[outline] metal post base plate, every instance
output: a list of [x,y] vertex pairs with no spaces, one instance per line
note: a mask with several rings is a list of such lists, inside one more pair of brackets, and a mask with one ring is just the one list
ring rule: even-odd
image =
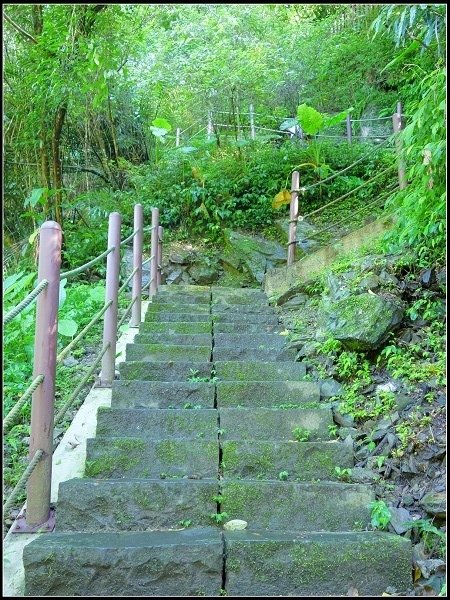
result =
[[31,526],[26,523],[26,508],[22,509],[13,524],[10,530],[11,533],[39,533],[52,532],[55,527],[56,516],[54,507],[50,507],[50,515],[48,520],[43,523],[39,525]]

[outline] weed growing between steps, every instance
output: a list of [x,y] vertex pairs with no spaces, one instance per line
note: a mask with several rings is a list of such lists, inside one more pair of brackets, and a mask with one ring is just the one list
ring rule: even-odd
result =
[[[297,359],[307,365],[307,378],[316,381],[325,380],[322,386],[322,402],[332,403],[335,424],[329,427],[330,439],[345,439],[354,446],[355,466],[352,470],[336,467],[336,474],[341,481],[372,483],[379,503],[384,502],[387,510],[381,516],[381,503],[372,506],[374,526],[411,538],[414,544],[415,581],[418,595],[428,588],[431,595],[437,595],[442,587],[444,574],[446,499],[445,491],[446,457],[445,434],[446,395],[445,381],[445,268],[441,262],[426,264],[411,252],[388,254],[380,243],[342,257],[326,272],[321,274],[296,295],[297,307],[280,306],[278,312],[288,330],[291,345],[298,350]],[[356,298],[361,294],[372,294],[402,304],[404,317],[375,348],[363,349],[349,341],[335,338],[324,315],[344,298]],[[345,314],[342,319],[352,320],[352,314]]]

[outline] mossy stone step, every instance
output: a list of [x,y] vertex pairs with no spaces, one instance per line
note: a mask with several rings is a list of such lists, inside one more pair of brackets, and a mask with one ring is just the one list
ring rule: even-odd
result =
[[117,380],[113,382],[111,408],[149,408],[154,409],[181,408],[198,406],[202,408],[214,408],[214,401],[215,389],[214,384],[204,382],[168,381]]
[[177,439],[152,441],[134,437],[116,437],[98,436],[87,440],[87,452],[85,476],[102,479],[115,478],[157,478],[172,477],[181,478],[185,477],[208,478],[217,477],[219,449],[217,441],[203,440],[189,440]]
[[200,439],[217,441],[218,429],[218,411],[214,409],[127,409],[105,408],[99,407],[97,415],[97,424],[96,435],[105,436],[114,436],[118,434],[125,436],[156,440],[165,439]]
[[238,314],[258,314],[271,316],[276,314],[275,310],[269,306],[252,303],[247,305],[230,305],[218,304],[212,306],[211,311],[213,315]]
[[296,439],[293,432],[297,427],[309,433],[308,441],[329,440],[329,426],[333,424],[332,409],[309,409],[297,408],[288,410],[267,408],[221,408],[219,412],[220,420],[221,440],[272,440],[287,441]]
[[178,303],[170,301],[172,302],[149,303],[147,310],[146,315],[149,314],[163,312],[182,313],[195,314],[193,313],[206,314],[210,314],[210,308],[209,304],[194,304]]
[[158,294],[163,293],[174,293],[191,294],[197,296],[207,295],[210,296],[211,292],[211,286],[207,285],[172,285],[164,284],[159,286],[158,290]]
[[258,348],[262,347],[267,348],[281,348],[287,346],[287,341],[286,336],[282,336],[276,333],[248,333],[241,328],[241,333],[214,333],[214,346],[217,348],[227,347],[250,348],[248,347]]
[[119,364],[119,370],[121,379],[149,381],[163,381],[167,382],[174,381],[179,381],[188,382],[200,377],[205,378],[210,378],[213,366],[211,362],[186,362],[164,361],[157,362],[139,361],[127,361]]
[[210,323],[212,319],[211,315],[208,313],[194,313],[172,312],[147,312],[145,316],[145,323],[158,322],[197,322]]
[[25,596],[82,596],[175,596],[218,596],[222,583],[223,545],[221,532],[214,527],[166,532],[77,533],[55,533],[37,538],[24,548]]
[[117,480],[71,479],[60,484],[58,498],[58,517],[57,528],[59,532],[66,531],[102,532],[107,531],[143,531],[180,528],[180,521],[190,521],[189,525],[196,527],[207,527],[212,525],[211,514],[216,513],[217,505],[214,498],[218,493],[218,479],[200,480],[183,479],[179,480],[151,480],[123,479]]
[[189,360],[198,361],[210,361],[212,350],[211,344],[204,346],[191,346],[187,347],[178,345],[160,344],[140,344],[134,343],[126,345],[126,360],[135,361],[162,361],[166,360],[177,361],[185,361]]
[[375,495],[369,486],[331,482],[308,483],[247,481],[230,481],[226,479],[221,482],[221,510],[229,515],[229,519],[241,519],[247,521],[249,530],[261,530],[298,532],[307,531],[351,531],[355,529],[361,530],[370,525],[370,516],[369,503],[375,499]]
[[268,325],[279,325],[278,317],[274,314],[263,314],[257,310],[255,313],[249,313],[229,312],[212,314],[212,317],[214,324],[219,323],[238,323],[246,327],[249,323],[253,324]]
[[302,381],[220,381],[216,382],[217,390],[217,404],[219,408],[228,407],[283,407],[320,408],[320,387],[316,382]]
[[254,361],[249,362],[241,361],[215,361],[215,366],[216,374],[219,380],[238,381],[299,381],[306,375],[306,368],[304,364],[295,362],[284,362],[280,363],[267,361],[262,361],[258,362]]
[[139,329],[140,333],[156,333],[179,334],[207,334],[211,335],[212,331],[212,321],[202,322],[192,322],[188,321],[174,322],[154,322],[141,322]]
[[212,335],[207,333],[180,334],[172,333],[144,333],[138,334],[134,337],[134,344],[162,344],[188,346],[207,346],[211,347],[212,341]]
[[178,303],[183,304],[187,303],[192,304],[208,305],[209,306],[211,298],[209,293],[203,293],[199,294],[176,292],[159,292],[152,298],[152,304],[160,304],[169,302],[172,303]]
[[223,474],[224,478],[260,479],[267,479],[278,480],[281,472],[288,472],[287,481],[334,480],[338,479],[334,468],[351,468],[353,464],[353,447],[341,442],[304,442],[223,440],[222,447]]
[[393,587],[400,593],[404,593],[412,586],[411,577],[412,550],[410,541],[399,536],[380,532],[283,533],[267,532],[236,531],[225,533],[226,553],[227,591],[229,596],[280,596],[307,596],[311,597],[346,596],[351,588],[357,589],[360,596],[380,596],[389,587]]
[[214,328],[214,336],[218,333],[241,333],[245,332],[247,334],[279,333],[285,330],[284,326],[279,324],[261,323],[245,323],[245,329],[242,323],[232,322],[214,322],[213,326]]
[[213,351],[213,360],[216,361],[264,361],[277,362],[288,361],[293,364],[297,352],[295,349],[283,348],[258,347],[254,348],[250,347],[215,347]]

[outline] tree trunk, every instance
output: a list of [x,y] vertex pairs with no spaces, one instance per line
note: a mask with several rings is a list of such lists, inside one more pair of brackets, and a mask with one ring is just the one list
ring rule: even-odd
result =
[[55,116],[55,120],[52,138],[53,168],[53,181],[55,192],[54,201],[55,215],[55,219],[63,229],[62,197],[62,190],[63,186],[62,175],[61,152],[60,149],[61,133],[67,110],[67,105],[63,104],[58,108]]

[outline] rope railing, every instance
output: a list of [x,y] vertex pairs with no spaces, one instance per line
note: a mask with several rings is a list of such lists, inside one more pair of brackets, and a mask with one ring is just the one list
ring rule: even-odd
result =
[[37,465],[44,456],[45,453],[41,450],[37,450],[37,451],[28,465],[23,474],[13,489],[3,506],[3,512],[6,513],[14,504],[20,494],[22,490],[26,485],[30,477]]
[[19,304],[8,312],[3,318],[3,323],[4,325],[10,322],[24,310],[27,306],[31,304],[34,300],[48,285],[48,281],[45,279],[43,279]]
[[353,194],[380,177],[395,168],[397,168],[393,165],[382,171],[370,179],[366,181],[352,190],[332,201],[315,210],[308,213],[297,219],[300,221],[320,212]]
[[115,250],[115,246],[112,246],[102,253],[95,258],[81,266],[69,271],[60,274],[60,280],[68,278],[81,273],[85,271],[90,267],[99,262],[104,258],[108,256],[109,254]]
[[64,358],[73,348],[87,333],[100,319],[106,311],[112,304],[112,300],[103,306],[101,310],[97,312],[95,316],[91,320],[75,338],[58,354],[56,358],[57,362],[61,362]]
[[125,289],[131,280],[134,276],[139,270],[139,267],[135,267],[129,276],[125,281],[118,291],[118,295],[120,295]]
[[33,381],[13,407],[6,416],[3,421],[3,433],[5,433],[14,423],[22,408],[32,395],[32,394],[44,380],[44,375],[40,374]]
[[374,154],[380,147],[385,145],[388,140],[387,140],[374,147],[367,153],[358,159],[348,166],[320,181],[307,186],[301,187],[299,191],[303,193],[328,182],[348,171],[358,164],[362,162]]
[[151,277],[149,280],[142,288],[143,291],[147,289],[151,284],[154,280],[154,277]]
[[118,330],[122,326],[128,315],[133,306],[137,300],[137,298],[133,298],[131,302],[130,302],[123,315],[118,324]]
[[101,361],[106,352],[110,348],[110,343],[108,342],[97,356],[95,360],[84,376],[63,406],[56,415],[54,419],[54,425],[58,425],[62,421],[64,416],[79,394],[83,387],[87,382]]
[[122,241],[121,240],[120,246],[124,246],[125,245],[135,237],[139,232],[139,230],[135,230],[135,231]]

